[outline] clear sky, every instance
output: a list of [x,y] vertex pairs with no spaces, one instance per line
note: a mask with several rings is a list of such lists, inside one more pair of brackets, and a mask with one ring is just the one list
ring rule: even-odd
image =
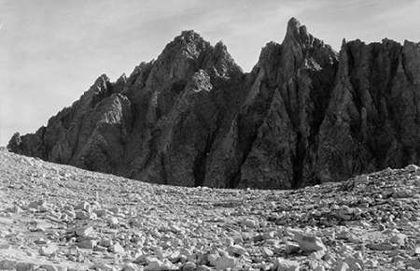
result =
[[193,29],[213,44],[222,39],[236,62],[248,72],[257,61],[261,48],[269,41],[281,42],[284,36],[287,22],[291,17],[295,17],[308,27],[310,32],[338,50],[343,38],[350,40],[359,38],[367,42],[378,41],[387,37],[401,42],[405,39],[420,42],[420,0],[222,0],[24,0],[0,0],[0,78],[2,83],[0,89],[0,146],[4,146],[16,130],[22,134],[32,132],[47,122],[48,118],[80,97],[100,74],[106,73],[114,82],[122,73],[130,74],[134,67],[142,61],[148,61],[157,57],[167,43],[184,30]]

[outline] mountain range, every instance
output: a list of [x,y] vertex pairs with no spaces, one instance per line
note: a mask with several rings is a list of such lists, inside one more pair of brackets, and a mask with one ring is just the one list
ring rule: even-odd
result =
[[250,72],[246,73],[236,64],[222,42],[212,45],[193,31],[185,31],[168,44],[156,60],[140,63],[128,77],[124,75],[112,83],[106,75],[101,75],[77,101],[51,118],[46,125],[33,134],[21,135],[17,133],[9,140],[8,149],[16,153],[40,158],[44,160],[117,175],[148,182],[184,186],[202,186],[236,188],[289,189],[328,182],[343,181],[354,175],[377,171],[388,167],[400,168],[410,164],[420,164],[420,44],[407,41],[403,44],[387,39],[377,43],[366,44],[359,40],[343,42],[339,53],[321,40],[311,35],[305,26],[292,17],[287,26],[287,32],[282,43],[269,42],[262,50],[258,62]]

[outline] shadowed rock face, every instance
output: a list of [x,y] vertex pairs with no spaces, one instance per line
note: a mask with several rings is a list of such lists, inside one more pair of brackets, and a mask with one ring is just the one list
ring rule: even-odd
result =
[[104,74],[70,107],[62,110],[34,134],[14,135],[8,146],[11,151],[52,161],[156,183],[189,186],[277,188],[293,188],[329,181],[341,181],[353,175],[389,167],[400,167],[420,161],[420,44],[406,42],[402,45],[388,40],[367,45],[360,41],[344,42],[339,55],[312,34],[293,17],[289,22],[284,40],[281,44],[270,42],[263,48],[258,62],[251,72],[245,74],[235,63],[221,42],[212,46],[193,31],[185,31],[168,44],[157,60],[139,65],[127,79],[124,75],[113,84]]
[[380,43],[374,43],[367,45],[359,40],[343,44],[340,54],[340,62],[335,85],[329,104],[326,116],[321,126],[319,137],[321,143],[317,152],[318,158],[318,176],[321,181],[336,180],[342,180],[355,173],[371,171],[388,167],[399,168],[411,163],[420,163],[420,86],[418,81],[420,64],[420,44],[405,42],[403,46],[393,41],[385,40]]

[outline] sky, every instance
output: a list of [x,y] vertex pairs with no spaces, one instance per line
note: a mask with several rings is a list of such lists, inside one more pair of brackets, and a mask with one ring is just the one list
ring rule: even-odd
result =
[[98,76],[105,73],[114,81],[123,73],[130,74],[136,65],[143,61],[149,61],[157,57],[167,43],[184,30],[194,30],[213,44],[222,40],[237,63],[246,71],[250,71],[257,61],[261,48],[269,41],[281,42],[284,38],[287,21],[294,16],[315,36],[321,39],[338,51],[343,38],[350,40],[358,38],[366,42],[381,41],[384,37],[403,42],[405,39],[420,42],[420,0],[222,0],[28,0],[0,0],[0,78],[2,83],[0,89],[0,146],[5,146],[14,132],[26,133],[34,132],[60,110],[79,98],[93,83]]

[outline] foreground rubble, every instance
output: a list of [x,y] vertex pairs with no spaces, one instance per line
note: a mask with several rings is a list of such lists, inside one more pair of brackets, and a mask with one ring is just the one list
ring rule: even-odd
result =
[[420,270],[420,168],[412,165],[400,170],[386,169],[380,172],[357,177],[342,183],[330,183],[293,191],[237,190],[180,187],[153,185],[104,174],[85,171],[74,167],[58,165],[0,150],[0,270],[220,270],[224,269],[241,270]]

